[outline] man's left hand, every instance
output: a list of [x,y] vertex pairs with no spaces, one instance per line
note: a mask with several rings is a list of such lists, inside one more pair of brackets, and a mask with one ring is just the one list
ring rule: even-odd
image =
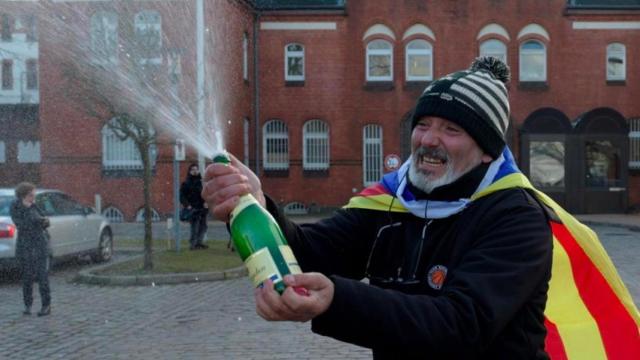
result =
[[[273,282],[270,280],[265,281],[264,286],[255,290],[256,311],[262,318],[272,321],[291,321],[306,322],[325,312],[329,307],[333,299],[334,293],[334,284],[330,279],[319,273],[303,273],[305,274],[289,275],[285,276],[284,280],[287,287],[283,294],[279,295],[273,288]],[[299,287],[307,290],[307,294],[302,294],[294,289]]]

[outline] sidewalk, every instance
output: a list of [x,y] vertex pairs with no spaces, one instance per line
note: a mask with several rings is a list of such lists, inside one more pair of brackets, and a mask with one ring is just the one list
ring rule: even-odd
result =
[[619,226],[628,228],[635,231],[640,231],[640,214],[586,214],[582,215],[575,215],[579,220],[587,225],[593,224],[596,225],[604,225]]

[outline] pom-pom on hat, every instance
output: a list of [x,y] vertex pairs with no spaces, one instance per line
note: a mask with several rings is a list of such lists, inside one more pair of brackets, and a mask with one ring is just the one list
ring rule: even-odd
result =
[[494,159],[499,157],[505,146],[505,137],[509,121],[510,111],[507,91],[505,84],[510,80],[510,72],[509,67],[498,59],[493,57],[477,57],[469,69],[450,74],[432,82],[424,91],[418,100],[412,116],[412,130],[423,116],[436,116],[444,118],[461,126],[476,142],[482,149]]

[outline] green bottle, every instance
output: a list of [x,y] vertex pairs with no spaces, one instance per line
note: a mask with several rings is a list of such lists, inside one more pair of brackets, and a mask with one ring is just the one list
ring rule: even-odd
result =
[[[258,201],[249,193],[240,197],[239,203],[232,211],[230,217],[230,225],[231,235],[236,249],[248,270],[249,277],[255,287],[260,287],[266,279],[273,280],[275,290],[281,294],[286,288],[282,278],[288,274],[298,274],[302,272],[294,255],[277,223],[270,213],[260,205]],[[214,156],[213,162],[229,164],[231,160],[225,152]],[[297,288],[297,293],[301,293]]]

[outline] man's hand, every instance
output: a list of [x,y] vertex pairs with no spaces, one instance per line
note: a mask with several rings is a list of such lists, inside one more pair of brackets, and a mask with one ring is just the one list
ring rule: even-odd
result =
[[203,189],[201,196],[208,204],[214,216],[221,221],[228,221],[230,213],[237,204],[240,196],[251,193],[264,208],[265,200],[258,177],[248,168],[232,155],[228,154],[232,161],[229,165],[217,163],[213,163],[206,168],[204,176]]
[[[305,274],[289,275],[285,276],[284,281],[287,287],[281,296],[273,289],[273,284],[271,280],[267,280],[262,288],[255,289],[256,312],[263,318],[272,321],[291,321],[306,322],[325,312],[329,307],[333,299],[334,293],[334,284],[330,279],[319,273],[303,273]],[[293,288],[298,287],[305,288],[309,294],[303,296]]]

